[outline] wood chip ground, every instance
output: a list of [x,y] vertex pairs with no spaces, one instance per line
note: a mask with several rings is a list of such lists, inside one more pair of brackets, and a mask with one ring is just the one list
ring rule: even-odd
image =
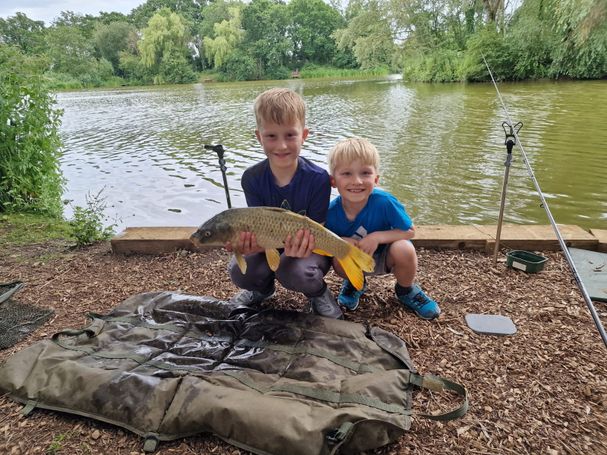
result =
[[[376,325],[403,337],[420,372],[438,374],[466,385],[470,395],[470,410],[465,417],[445,424],[415,418],[410,432],[394,443],[370,453],[379,454],[607,454],[607,351],[561,253],[545,253],[550,259],[542,273],[530,274],[507,268],[502,260],[495,266],[490,256],[477,252],[420,250],[419,282],[441,305],[443,313],[437,321],[427,322],[400,308],[393,295],[393,278],[373,277],[357,311],[347,314],[347,319]],[[56,312],[52,319],[16,346],[0,352],[0,362],[26,346],[46,338],[61,329],[86,325],[86,312],[106,313],[132,294],[158,290],[177,290],[187,293],[227,299],[237,291],[225,270],[229,258],[226,252],[189,253],[181,252],[159,256],[121,256],[112,254],[107,243],[76,251],[61,244],[34,245],[0,252],[0,282],[22,280],[27,286],[14,297],[22,302],[52,308]],[[138,436],[98,421],[39,409],[26,418],[20,416],[21,406],[2,396],[0,400],[0,454],[141,454],[142,440]],[[158,454],[246,454],[210,435],[203,435],[160,444]],[[475,334],[467,327],[464,317],[468,313],[498,314],[511,317],[519,330],[514,336],[502,337]],[[305,310],[304,297],[279,288],[275,297],[267,304],[282,308]],[[418,393],[414,405],[419,411],[437,411],[450,402],[436,394]],[[327,278],[333,292],[339,291],[340,279],[331,273]],[[604,325],[607,321],[607,305],[595,303]]]

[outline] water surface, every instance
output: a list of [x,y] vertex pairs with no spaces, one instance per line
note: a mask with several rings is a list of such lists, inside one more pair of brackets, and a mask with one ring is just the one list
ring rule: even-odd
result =
[[[253,100],[260,92],[275,85],[289,87],[301,93],[307,103],[310,134],[301,154],[326,168],[326,155],[332,145],[343,137],[363,136],[375,143],[381,153],[380,186],[395,194],[406,206],[417,224],[496,224],[505,170],[506,151],[501,123],[508,119],[491,84],[410,84],[396,78],[361,81],[291,81],[149,87],[59,93],[58,104],[64,111],[61,133],[65,146],[61,167],[67,180],[65,198],[72,201],[66,208],[68,218],[74,205],[84,205],[86,193],[102,192],[108,203],[106,213],[120,229],[129,226],[174,226],[195,225],[227,207],[217,155],[202,145],[222,143],[227,150],[228,184],[233,206],[246,206],[239,178],[245,168],[265,157],[254,136]],[[500,84],[499,88],[513,121],[525,123],[519,134],[531,168],[558,223],[607,230],[607,127],[607,81]],[[549,224],[519,148],[515,148],[507,192],[505,222]]]

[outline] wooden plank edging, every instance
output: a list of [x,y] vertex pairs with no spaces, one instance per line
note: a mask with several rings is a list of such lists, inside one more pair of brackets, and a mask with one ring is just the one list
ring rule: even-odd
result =
[[[112,252],[122,254],[157,254],[173,252],[179,250],[198,251],[189,239],[190,235],[196,230],[196,226],[183,226],[181,227],[128,227],[122,232],[111,239]],[[412,240],[416,247],[432,249],[468,249],[492,252],[494,248],[497,225],[421,225],[416,227],[416,237]],[[551,225],[517,225],[507,224],[502,227],[500,243],[501,247],[534,251],[555,251],[561,249]],[[607,252],[607,230],[599,230],[593,229],[589,232],[575,225],[559,225],[559,230],[566,244],[571,247]]]

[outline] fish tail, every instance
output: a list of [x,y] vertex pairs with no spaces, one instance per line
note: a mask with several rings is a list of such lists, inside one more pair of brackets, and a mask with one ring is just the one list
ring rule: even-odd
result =
[[362,290],[364,285],[364,276],[363,272],[372,272],[375,267],[375,262],[372,256],[369,255],[353,245],[350,245],[349,251],[345,257],[341,258],[336,258],[343,269],[348,279],[357,290]]

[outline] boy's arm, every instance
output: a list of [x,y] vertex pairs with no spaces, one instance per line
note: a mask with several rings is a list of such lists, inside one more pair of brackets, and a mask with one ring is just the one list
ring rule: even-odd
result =
[[409,240],[414,238],[415,230],[413,225],[409,230],[405,231],[400,229],[395,229],[384,231],[376,231],[359,240],[357,245],[360,249],[368,254],[372,255],[380,244],[390,244],[399,240]]

